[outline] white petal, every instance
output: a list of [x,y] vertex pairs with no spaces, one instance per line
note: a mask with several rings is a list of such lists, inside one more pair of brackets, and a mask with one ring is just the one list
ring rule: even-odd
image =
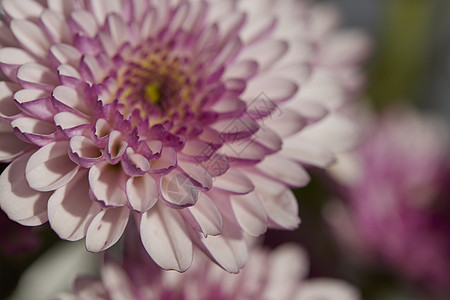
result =
[[110,164],[105,161],[101,161],[90,168],[89,173],[89,180],[92,191],[96,198],[103,203],[108,206],[124,206],[127,202],[127,198],[125,193],[122,189],[124,184],[124,175],[121,169],[116,166]]
[[60,238],[72,241],[78,240],[84,237],[91,222],[94,218],[101,210],[100,206],[89,198],[89,188],[88,175],[86,170],[84,170],[79,172],[73,180],[65,186],[55,191],[48,201],[48,214],[49,222],[53,230],[58,234]]
[[93,252],[99,252],[107,249],[116,243],[122,235],[128,223],[129,215],[129,209],[126,207],[121,207],[117,208],[110,208],[103,210],[97,214],[89,226],[86,237],[86,250]]
[[146,12],[147,4],[146,0],[134,0],[132,1],[133,15],[136,21],[140,22],[141,21],[143,17],[145,12]]
[[13,132],[12,127],[8,124],[0,120],[0,162],[7,162],[13,159],[29,145],[21,140],[17,138],[17,137]]
[[38,18],[42,12],[44,7],[35,1],[27,0],[3,0],[2,3],[2,7],[5,13],[10,17],[14,19]]
[[225,72],[223,76],[226,79],[232,78],[243,79],[248,79],[248,78],[256,73],[258,69],[258,64],[253,60],[246,60],[241,62],[233,64],[226,68]]
[[331,164],[335,160],[335,156],[329,149],[314,142],[303,138],[299,136],[295,135],[287,139],[283,140],[283,147],[281,153],[295,160],[323,168]]
[[41,148],[29,158],[26,168],[26,176],[28,184],[34,189],[40,191],[48,191],[55,190],[67,184],[76,174],[78,170],[78,166],[72,162],[68,156],[69,143],[65,141],[60,141],[58,142],[50,143]]
[[221,133],[221,135],[233,141],[238,141],[246,138],[250,136],[257,131],[259,127],[257,123],[251,119],[247,118],[237,118],[233,119],[227,119],[216,122],[211,126],[211,128]]
[[10,47],[6,47],[1,49],[0,50],[0,63],[8,65],[22,65],[29,62],[35,62],[36,60],[34,57],[22,49]]
[[244,139],[233,142],[229,142],[225,143],[223,147],[220,150],[221,154],[225,155],[229,161],[250,161],[257,162],[262,160],[266,155],[270,153],[267,148],[254,141],[253,139]]
[[13,95],[21,88],[17,85],[13,83],[9,82],[1,81],[0,84],[0,117],[7,118],[12,117],[17,115],[21,112],[14,102],[13,99]]
[[276,195],[270,195],[258,193],[262,201],[266,211],[271,220],[276,224],[270,225],[273,227],[287,229],[293,229],[297,228],[300,222],[300,218],[298,216],[298,205],[297,200],[292,191],[287,188],[283,193]]
[[49,97],[49,92],[45,90],[39,89],[21,89],[14,94],[14,99],[20,104],[22,104],[36,100],[45,98]]
[[11,122],[11,126],[20,130],[20,132],[27,133],[29,133],[39,135],[44,135],[42,136],[49,135],[56,132],[56,130],[55,125],[49,122],[37,119],[28,117],[21,117],[23,118],[18,118],[16,119]]
[[227,271],[231,273],[238,273],[239,271],[245,264],[248,259],[248,249],[244,238],[238,225],[233,223],[226,219],[224,219],[222,234],[215,236],[201,237],[200,241],[209,255],[222,267]]
[[42,65],[35,63],[27,63],[19,68],[17,74],[18,79],[25,88],[35,88],[52,89],[58,84],[58,80],[54,72],[48,68]]
[[57,12],[50,10],[45,10],[40,19],[43,25],[52,38],[57,42],[61,42],[69,44],[72,42],[72,35],[69,28],[67,23],[63,15]]
[[87,119],[78,115],[68,112],[62,112],[57,114],[54,117],[54,121],[56,126],[60,126],[63,129],[68,129],[76,127],[82,125],[91,123]]
[[75,136],[70,139],[70,148],[71,152],[76,153],[79,157],[89,159],[97,159],[101,157],[102,155],[101,151],[98,147],[91,139],[84,136]]
[[46,58],[48,54],[48,51],[51,45],[51,43],[40,27],[30,21],[14,19],[10,22],[10,27],[14,35],[23,46],[29,51],[39,57]]
[[108,16],[107,21],[108,24],[111,37],[116,46],[116,48],[118,48],[125,42],[129,39],[130,35],[127,29],[127,25],[124,23],[123,19],[116,14],[115,14]]
[[[135,152],[132,148],[128,147],[126,150],[126,154],[128,159],[132,166],[137,168],[143,172],[147,172],[150,168],[150,164],[148,159],[144,156],[140,154]],[[124,163],[123,162],[122,167],[124,167]],[[130,174],[129,174],[131,176],[135,176]]]
[[62,65],[60,65],[57,69],[58,75],[61,77],[66,77],[78,79],[81,79],[81,76],[77,69],[70,65],[64,64]]
[[266,232],[267,226],[267,215],[261,202],[261,201],[255,192],[250,193],[245,195],[234,195],[230,196],[231,204],[237,220],[242,228],[249,234],[253,236],[258,236]]
[[47,213],[47,203],[51,193],[44,193],[36,191],[30,188],[25,177],[25,167],[31,153],[22,156],[11,163],[3,172],[0,177],[0,204],[1,208],[8,216],[11,219],[18,222],[23,225],[30,226],[35,226],[43,224],[48,220]]
[[[325,106],[319,103],[308,102],[304,101],[305,102],[290,101],[292,102],[288,102],[285,109],[290,109],[294,110],[307,120],[311,122],[316,122],[324,118],[329,112]],[[302,91],[301,95],[303,93],[303,89]]]
[[121,132],[115,130],[110,133],[108,141],[108,152],[110,155],[112,160],[120,157],[125,153],[128,143],[124,140],[124,138]]
[[254,47],[248,47],[240,54],[239,59],[252,59],[256,60],[260,68],[263,69],[269,67],[279,60],[288,50],[288,44],[283,41],[279,41],[268,39],[266,41],[254,44]]
[[70,16],[74,23],[90,37],[94,37],[97,33],[98,31],[98,27],[96,22],[94,18],[90,12],[82,10],[76,10],[72,12]]
[[17,81],[17,72],[19,67],[23,64],[36,61],[36,59],[30,54],[23,50],[16,48],[5,47],[5,48],[0,49],[0,64],[2,72],[9,78],[15,82]]
[[281,112],[279,113],[275,113],[266,118],[262,120],[262,127],[265,128],[266,126],[274,131],[282,137],[286,137],[296,133],[300,131],[307,123],[305,118],[304,118],[299,114],[293,110],[287,109],[283,109],[282,107],[280,108]]
[[173,148],[169,147],[163,147],[162,150],[160,158],[151,162],[151,170],[155,170],[168,169],[174,167],[177,163],[177,154],[175,150]]
[[67,16],[70,12],[74,10],[74,2],[70,1],[52,0],[47,0],[47,4],[49,8],[53,10],[61,13]]
[[263,76],[250,81],[242,95],[241,98],[249,104],[262,95],[276,103],[290,99],[297,93],[298,89],[297,84],[292,81],[283,78]]
[[255,185],[255,190],[262,201],[266,212],[270,220],[270,227],[289,229],[297,228],[300,221],[298,214],[298,205],[297,200],[291,190],[289,189],[283,184],[263,176],[252,173],[247,174]]
[[212,200],[204,193],[200,193],[199,199],[194,206],[187,208],[192,215],[198,225],[205,236],[212,235],[217,235],[221,233],[223,224],[221,215],[219,211]]
[[235,169],[229,168],[226,173],[220,176],[215,177],[214,186],[216,188],[231,192],[231,193],[244,194],[248,193],[254,190],[254,186],[251,180],[247,177],[241,172]]
[[61,64],[66,64],[70,65],[77,68],[82,57],[82,55],[79,51],[79,50],[72,46],[67,44],[54,44],[50,49],[50,51],[53,57]]
[[171,204],[182,207],[194,205],[198,199],[199,193],[197,189],[188,177],[178,171],[173,171],[166,175],[161,178],[160,187],[161,193],[165,200]]
[[270,153],[278,152],[281,148],[283,142],[280,136],[269,128],[261,128],[253,137],[254,140],[261,145],[269,150]]
[[188,269],[192,261],[193,249],[192,242],[186,227],[186,224],[176,210],[171,209],[160,203],[159,203],[149,211],[143,214],[140,225],[141,237],[144,247],[158,265],[165,269],[171,269],[179,271],[184,271]]
[[100,64],[98,60],[94,56],[87,54],[85,54],[81,60],[80,68],[80,72],[84,75],[84,77],[99,83],[103,81],[103,80],[107,74],[107,69],[103,68]]
[[87,105],[83,95],[82,95],[76,90],[66,86],[60,86],[56,87],[53,92],[52,96],[58,101],[85,114],[89,115],[91,112]]
[[101,119],[98,119],[95,125],[95,135],[99,138],[104,138],[111,133],[111,127],[112,127],[109,123],[109,122],[104,119],[100,118]]
[[270,155],[265,158],[262,162],[256,165],[257,168],[261,170],[266,174],[276,179],[280,180],[289,185],[295,187],[299,187],[304,186],[309,183],[310,179],[309,175],[306,171],[299,163],[285,158],[278,155]]
[[119,13],[120,13],[122,8],[120,2],[120,0],[89,0],[87,3],[88,6],[93,13],[99,25],[103,25],[105,23],[105,19],[107,15],[114,12]]
[[[259,15],[250,20],[243,29],[241,33],[242,38],[247,45],[258,40],[273,29],[277,24],[277,20],[274,18],[262,17]],[[254,10],[254,8],[251,9]]]
[[335,113],[329,115],[320,122],[311,125],[302,130],[299,136],[305,139],[310,140],[320,145],[327,147],[333,151],[345,151],[353,147],[354,147],[360,136],[360,130],[353,121],[343,116]]
[[195,181],[199,183],[203,188],[209,189],[211,188],[213,184],[213,180],[211,174],[204,168],[199,164],[197,163],[193,163],[179,160],[178,164],[180,168],[181,167],[186,174]]
[[134,210],[141,212],[147,211],[154,206],[158,198],[159,194],[159,190],[154,178],[149,174],[144,174],[146,175],[133,177],[129,178],[126,184],[126,192],[129,202]]
[[201,156],[207,156],[211,155],[212,151],[211,146],[207,143],[201,141],[195,140],[187,140],[184,147],[182,150],[182,153],[187,155],[196,157]]

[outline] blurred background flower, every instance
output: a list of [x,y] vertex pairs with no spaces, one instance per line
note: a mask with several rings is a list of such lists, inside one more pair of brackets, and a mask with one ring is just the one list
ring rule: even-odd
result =
[[[450,153],[443,140],[448,140],[448,129],[450,118],[450,83],[449,68],[450,46],[450,3],[446,1],[399,0],[371,1],[334,0],[317,2],[337,4],[342,12],[342,23],[349,27],[365,28],[373,38],[373,55],[366,68],[368,79],[361,105],[352,113],[364,129],[361,137],[362,147],[371,138],[369,132],[379,131],[379,135],[390,135],[389,130],[401,126],[403,134],[397,137],[397,142],[386,142],[384,156],[375,149],[371,149],[366,156],[386,162],[384,167],[390,178],[397,172],[395,182],[384,182],[392,189],[397,188],[395,196],[381,196],[385,203],[390,203],[392,216],[405,215],[400,218],[391,218],[398,221],[395,234],[378,218],[380,226],[386,230],[373,233],[373,240],[378,239],[378,243],[367,244],[361,241],[361,228],[375,219],[367,215],[358,217],[362,223],[349,223],[359,213],[331,200],[341,198],[347,206],[351,200],[343,195],[344,189],[336,194],[336,185],[329,179],[329,174],[316,170],[310,185],[295,192],[299,199],[302,224],[298,230],[292,233],[268,231],[265,244],[275,246],[295,239],[305,245],[311,254],[312,276],[335,276],[348,279],[362,289],[364,299],[448,299],[448,291],[443,291],[440,282],[445,281],[449,270],[448,230],[449,196],[444,183],[449,181],[446,172],[446,156]],[[415,161],[409,165],[407,170],[386,160],[395,152],[394,144],[400,145],[414,139],[417,158],[421,152],[420,162]],[[345,156],[341,156],[338,161],[341,166],[348,166],[342,172],[362,180],[365,169],[358,168]],[[320,215],[325,210],[325,216],[346,214],[347,221],[335,226],[326,225]],[[411,194],[430,206],[399,205]],[[400,249],[420,240],[420,245],[415,245],[408,253],[409,262],[399,255]],[[358,198],[358,204],[374,214],[365,201],[371,201],[367,194]],[[405,161],[412,150],[399,154],[400,158],[393,161]],[[408,193],[397,185],[411,181]],[[415,264],[411,256],[420,256],[422,263]],[[373,183],[379,193],[383,193],[384,187],[375,185],[383,182]],[[388,247],[382,240],[388,236],[392,243]],[[405,124],[411,121],[410,125],[394,125],[396,119]],[[415,234],[411,234],[413,226],[421,227]],[[404,176],[399,172],[417,173]],[[420,265],[424,268],[421,272],[415,269]],[[357,192],[348,186],[345,191]],[[361,172],[355,177],[357,168]],[[418,273],[427,272],[427,276]]]
[[[406,278],[426,292],[435,293],[429,295],[430,299],[435,296],[450,292],[450,232],[450,171],[449,132],[444,123],[431,116],[422,116],[404,107],[397,107],[372,120],[361,143],[353,153],[348,153],[332,169],[335,178],[341,183],[341,196],[345,201],[345,205],[337,201],[326,206],[324,213],[344,251],[351,261],[376,264],[383,263],[395,273]],[[366,122],[372,118],[366,117]]]
[[62,300],[119,299],[166,299],[205,300],[211,299],[230,300],[259,299],[272,300],[356,300],[360,299],[358,290],[344,281],[328,278],[307,279],[309,266],[307,255],[299,245],[287,243],[272,251],[263,248],[256,242],[252,245],[250,258],[245,268],[238,274],[230,274],[221,269],[200,251],[196,252],[192,267],[184,273],[162,270],[136,245],[137,239],[130,243],[121,264],[107,258],[101,269],[101,274],[100,278],[81,276],[75,280],[73,294],[62,294],[58,299]]

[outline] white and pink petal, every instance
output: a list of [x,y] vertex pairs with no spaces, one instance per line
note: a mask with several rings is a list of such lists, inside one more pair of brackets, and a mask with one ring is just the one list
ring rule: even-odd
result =
[[22,46],[31,53],[37,57],[45,60],[48,56],[48,51],[51,45],[51,41],[50,40],[39,26],[32,22],[27,20],[13,19],[10,24],[12,32]]
[[223,225],[222,217],[218,209],[214,203],[211,198],[204,193],[200,193],[199,198],[195,205],[188,208],[180,211],[185,219],[193,228],[202,233],[206,237],[209,235],[217,235],[221,233]]
[[106,206],[111,207],[116,207],[125,206],[127,203],[127,197],[125,191],[126,178],[120,166],[112,165],[105,161],[101,161],[91,167],[89,171],[89,179],[90,187],[95,198]]
[[2,192],[0,194],[0,208],[7,214],[9,218],[23,225],[30,226],[35,226],[43,224],[48,221],[47,212],[47,203],[51,193],[47,192],[40,192],[30,188],[25,177],[25,168],[28,160],[32,153],[28,153],[14,160],[3,172],[0,176],[0,188]]
[[78,171],[79,167],[71,161],[68,155],[69,145],[68,141],[58,141],[46,145],[42,147],[31,156],[27,163],[25,172],[27,181],[30,187],[38,191],[48,191],[55,190],[65,185],[72,180]]
[[14,133],[12,127],[7,123],[0,121],[0,162],[9,162],[16,158],[17,156],[22,154],[24,150],[30,146],[29,144],[24,142],[21,140],[17,139],[17,137]]
[[93,219],[101,210],[100,205],[89,198],[89,189],[88,174],[87,169],[79,172],[75,178],[69,183],[63,187],[55,191],[50,198],[48,204],[48,216],[50,225],[54,231],[58,234],[60,238],[67,240],[74,241],[81,239],[86,235],[89,226]]
[[171,206],[178,208],[186,207],[194,205],[197,201],[200,193],[196,186],[192,182],[189,177],[188,177],[179,171],[173,170],[168,174],[161,177],[160,186],[161,195],[166,202]]
[[263,205],[256,192],[252,192],[244,195],[231,195],[230,198],[231,205],[235,215],[236,219],[243,230],[252,236],[259,236],[267,231],[267,215]]
[[151,209],[156,203],[159,197],[159,189],[155,179],[148,173],[141,176],[132,177],[127,180],[126,187],[126,194],[129,202],[132,208],[137,211],[142,213],[147,211]]
[[8,120],[12,119],[16,117],[20,114],[20,110],[14,102],[14,94],[21,88],[13,82],[0,81],[0,118]]
[[184,271],[188,269],[191,264],[193,255],[193,245],[186,225],[183,219],[177,211],[170,208],[161,203],[159,203],[147,212],[143,214],[140,223],[140,227],[141,239],[146,250],[157,264],[162,268],[180,271]]
[[94,142],[90,139],[86,137],[82,136],[75,136],[70,139],[69,146],[69,150],[68,154],[71,160],[83,168],[89,168],[93,166],[102,158],[103,154]]
[[94,217],[87,230],[86,239],[86,250],[93,252],[98,252],[106,250],[115,244],[121,237],[128,223],[130,212],[127,207],[114,207],[112,208],[108,208],[101,211]]

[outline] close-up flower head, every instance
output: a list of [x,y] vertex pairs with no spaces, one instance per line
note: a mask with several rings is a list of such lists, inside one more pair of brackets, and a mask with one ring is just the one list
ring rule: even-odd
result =
[[[297,202],[290,188],[304,186],[310,181],[304,166],[326,166],[334,160],[334,151],[354,142],[352,124],[337,112],[352,89],[345,81],[356,76],[355,65],[366,53],[366,39],[355,33],[330,38],[330,24],[321,24],[305,1],[261,1],[257,6],[251,1],[128,1],[112,0],[60,1],[4,0],[2,4],[5,20],[1,28],[0,64],[3,80],[0,85],[2,128],[1,160],[12,162],[2,174],[0,180],[0,205],[11,219],[27,226],[39,225],[48,221],[60,238],[73,241],[86,237],[86,249],[93,252],[103,251],[118,242],[131,218],[137,222],[143,245],[151,257],[163,268],[184,271],[191,265],[194,244],[200,248],[227,271],[236,273],[245,263],[249,254],[242,234],[262,235],[267,228],[294,229],[299,223]],[[334,55],[345,49],[347,43],[359,57],[340,57],[338,66]]]

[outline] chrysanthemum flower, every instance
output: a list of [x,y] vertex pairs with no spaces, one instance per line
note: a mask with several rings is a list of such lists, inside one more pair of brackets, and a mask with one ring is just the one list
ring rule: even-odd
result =
[[[0,178],[0,205],[10,218],[24,225],[40,225],[48,220],[53,230],[64,240],[78,240],[86,237],[87,250],[97,252],[111,247],[123,234],[131,215],[136,218],[144,248],[162,268],[184,271],[191,265],[194,243],[227,270],[235,273],[244,265],[248,255],[243,232],[256,236],[265,232],[267,228],[293,229],[299,224],[297,201],[289,187],[301,187],[309,181],[304,165],[325,166],[333,160],[335,145],[342,132],[352,138],[346,122],[325,122],[329,112],[337,112],[335,101],[331,110],[321,94],[312,98],[313,92],[301,94],[302,84],[308,85],[311,72],[319,68],[321,44],[309,29],[310,12],[305,3],[293,0],[253,2],[249,1],[151,0],[83,0],[63,1],[3,0],[2,5],[6,21],[0,28],[0,65],[4,81],[0,82],[0,103],[1,129],[0,160],[12,162]],[[355,69],[355,60],[343,59],[336,73]]]
[[336,203],[326,210],[326,215],[338,239],[352,257],[359,257],[363,261],[382,262],[397,273],[411,280],[424,284],[429,287],[448,290],[450,282],[450,234],[450,191],[448,183],[450,176],[449,135],[445,125],[430,116],[425,117],[404,108],[390,111],[381,116],[379,120],[369,125],[367,135],[360,146],[344,160],[336,171],[344,170],[348,177],[342,191],[347,205]]
[[157,269],[152,261],[139,256],[126,261],[122,266],[108,259],[101,269],[101,280],[86,276],[77,278],[74,283],[74,294],[66,294],[59,296],[59,300],[110,299],[174,299],[197,300],[219,299],[224,300],[254,299],[275,300],[359,300],[359,293],[354,287],[344,281],[328,278],[322,278],[306,279],[310,265],[303,249],[293,244],[285,244],[272,251],[260,248],[252,249],[250,258],[245,268],[238,274],[230,274],[222,270],[202,254],[196,255],[193,265],[187,272],[181,273]]

